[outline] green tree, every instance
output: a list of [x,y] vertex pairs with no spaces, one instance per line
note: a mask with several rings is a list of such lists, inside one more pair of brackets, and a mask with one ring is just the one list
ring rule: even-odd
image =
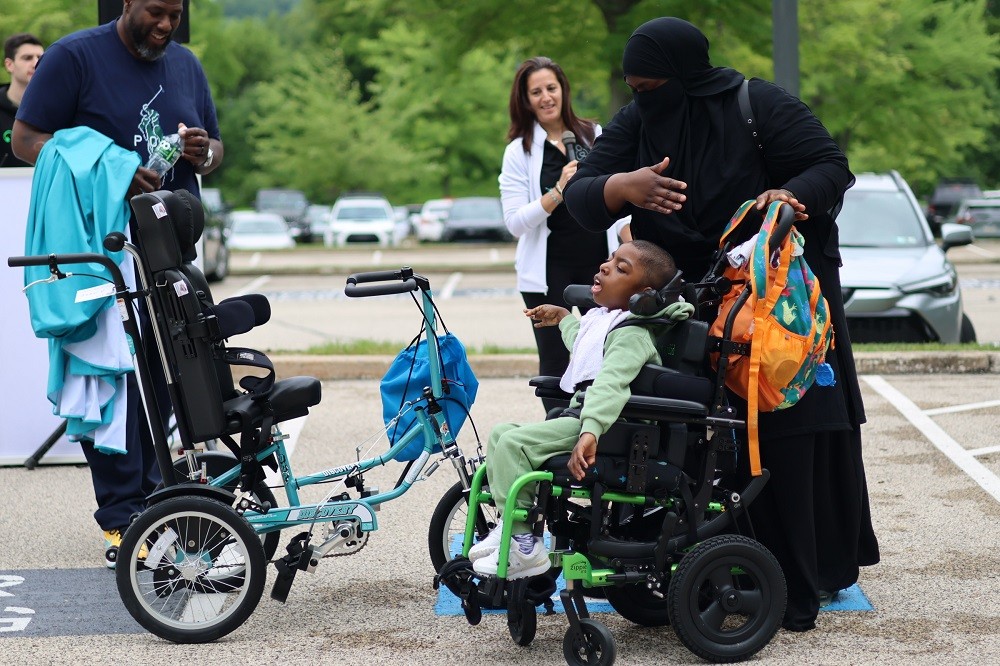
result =
[[361,101],[357,84],[351,78],[337,53],[303,50],[290,57],[278,80],[256,84],[251,93],[257,113],[247,120],[246,142],[252,151],[253,171],[244,175],[246,187],[291,187],[302,189],[313,201],[331,201],[344,191],[364,189],[392,192],[409,179],[415,160],[412,151],[396,143],[393,137],[370,119],[370,106]]
[[398,145],[407,147],[416,158],[414,170],[401,195],[409,200],[445,195],[495,194],[507,122],[506,106],[511,74],[517,63],[513,59],[485,46],[473,49],[454,60],[441,53],[445,45],[424,31],[401,20],[367,44],[368,61],[378,71],[371,86],[376,104],[370,119]]
[[995,94],[998,63],[998,36],[987,33],[983,0],[833,0],[802,5],[800,33],[802,47],[802,97],[820,116],[849,157],[854,171],[897,169],[919,190],[927,192],[940,175],[966,174],[968,149],[981,144],[996,116]]

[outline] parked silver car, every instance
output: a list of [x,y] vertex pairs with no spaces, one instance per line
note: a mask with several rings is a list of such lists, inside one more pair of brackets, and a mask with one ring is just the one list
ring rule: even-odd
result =
[[975,238],[1000,238],[1000,199],[996,198],[966,199],[959,206],[954,219],[956,223],[967,225],[971,228]]
[[444,221],[441,236],[441,241],[451,241],[467,239],[483,239],[507,242],[513,240],[513,236],[505,226],[500,199],[496,197],[466,197],[454,199],[447,217]]
[[395,214],[389,202],[383,196],[349,194],[341,196],[335,203],[330,214],[330,221],[324,236],[324,242],[327,247],[342,247],[351,242],[376,242],[383,247],[393,246],[397,244]]
[[972,233],[966,225],[942,224],[940,247],[935,241],[922,210],[907,183],[896,171],[858,174],[856,184],[846,193],[843,208],[837,219],[843,263],[841,279],[851,342],[975,342],[975,333],[972,323],[964,313],[957,271],[944,255],[948,248],[972,243]]

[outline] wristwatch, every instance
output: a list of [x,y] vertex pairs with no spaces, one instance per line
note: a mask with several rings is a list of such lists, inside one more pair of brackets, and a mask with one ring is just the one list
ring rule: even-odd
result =
[[213,162],[214,158],[214,152],[210,146],[207,151],[207,155],[205,161],[198,168],[207,168],[211,166]]

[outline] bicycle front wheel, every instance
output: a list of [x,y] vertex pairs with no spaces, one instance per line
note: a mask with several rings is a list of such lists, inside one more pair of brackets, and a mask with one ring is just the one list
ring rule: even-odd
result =
[[131,616],[152,634],[176,643],[203,643],[225,636],[242,625],[254,610],[262,594],[266,576],[266,564],[260,539],[248,522],[230,507],[213,499],[195,496],[183,496],[164,500],[141,513],[126,531],[119,551],[116,578],[119,594]]
[[[440,572],[444,564],[462,553],[466,522],[469,508],[468,497],[460,482],[456,482],[442,497],[432,515],[429,527],[428,543],[430,556],[435,572]],[[476,523],[476,541],[483,539],[500,520],[494,506],[480,503]],[[489,491],[484,483],[483,491]]]

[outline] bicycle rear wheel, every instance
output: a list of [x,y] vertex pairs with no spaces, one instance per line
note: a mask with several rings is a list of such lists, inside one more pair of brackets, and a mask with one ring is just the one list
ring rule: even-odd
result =
[[[240,463],[231,453],[218,451],[196,452],[195,456],[199,466],[204,462],[209,479],[213,479],[220,476]],[[278,503],[272,491],[263,480],[259,480],[254,486],[252,493],[253,498],[259,503],[269,503],[272,508],[278,507]],[[281,534],[279,530],[258,535],[263,545],[265,558],[270,562],[278,548]],[[187,481],[187,463],[183,457],[174,461],[175,474],[178,484]],[[235,493],[239,488],[239,478],[221,487]]]
[[227,505],[212,499],[195,496],[183,496],[165,500],[144,511],[129,527],[120,546],[116,577],[119,594],[132,617],[151,633],[176,643],[203,643],[225,636],[243,624],[259,603],[266,577],[266,563],[259,537],[247,521]]

